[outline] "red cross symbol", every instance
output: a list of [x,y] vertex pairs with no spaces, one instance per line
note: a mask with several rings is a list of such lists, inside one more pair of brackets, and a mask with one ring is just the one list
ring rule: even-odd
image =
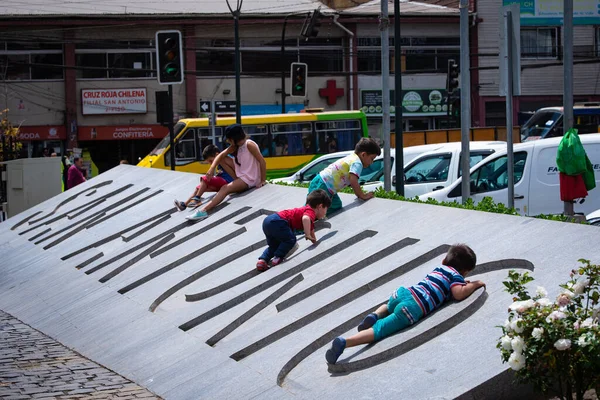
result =
[[344,94],[344,88],[336,88],[336,80],[327,80],[327,84],[326,88],[319,89],[319,95],[324,98],[327,98],[327,105],[336,105],[338,97],[342,97]]

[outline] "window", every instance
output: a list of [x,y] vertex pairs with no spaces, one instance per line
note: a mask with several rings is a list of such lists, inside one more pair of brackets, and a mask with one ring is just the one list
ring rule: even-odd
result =
[[260,149],[263,156],[267,156],[270,148],[269,143],[269,137],[268,132],[267,125],[244,125],[243,128],[248,137],[255,142],[256,142]]
[[[491,161],[480,168],[471,175],[471,191],[473,194],[482,193],[504,189],[508,187],[507,170],[507,156],[503,156]],[[514,181],[515,185],[519,182],[523,174],[527,152],[516,152],[514,155]]]
[[[458,62],[460,55],[460,41],[459,37],[447,37],[443,38],[429,37],[402,37],[403,64],[402,69],[409,71],[418,71],[447,72],[448,59],[453,59]],[[359,38],[357,46],[357,63],[359,72],[381,72],[381,42],[380,38]],[[390,37],[390,71],[394,71],[394,39]]]
[[90,42],[77,44],[76,53],[77,79],[118,79],[147,78],[155,76],[154,65],[155,54],[152,41],[148,40],[146,41],[129,41],[121,42],[115,41],[101,42]]
[[596,57],[600,57],[600,27],[596,27],[595,30],[595,47]]
[[361,121],[357,120],[341,120],[337,121],[315,122],[317,143],[316,153],[324,153],[336,151],[353,150],[362,135]]
[[[212,128],[211,127],[207,128],[196,128],[197,137],[200,144],[199,151],[200,157],[203,151],[206,146],[213,143],[213,137]],[[218,127],[215,127],[215,140],[214,142],[217,147],[222,148],[222,128]]]
[[[303,154],[311,149],[312,142],[311,138],[313,137],[312,130],[312,124],[308,122],[306,123],[282,124],[275,124],[271,125],[272,139],[272,147],[270,155],[272,156],[289,155],[298,155]],[[314,152],[310,151],[309,154]]]
[[[242,39],[240,47],[241,55],[241,70],[242,74],[273,76],[273,73],[281,74],[282,68],[289,76],[289,67],[292,62],[304,62],[308,64],[310,73],[320,74],[342,72],[344,71],[344,51],[342,38],[312,38],[307,41],[296,39],[286,39],[283,61],[281,54],[281,41],[268,38],[249,38]],[[215,40],[197,39],[196,44],[197,76],[234,75],[234,41],[219,39]]]
[[182,165],[187,164],[196,160],[195,129],[192,128],[185,131],[181,138],[177,140],[175,145],[176,153],[176,165]]
[[[469,168],[473,167],[475,165],[485,158],[494,153],[494,150],[486,150],[484,151],[470,152]],[[461,169],[462,161],[462,154],[459,160],[458,177],[461,177],[462,173],[462,167]]]
[[522,28],[520,36],[521,44],[521,54],[522,58],[534,59],[557,58],[558,56],[558,35],[557,28]]
[[405,180],[406,184],[411,184],[433,182],[443,182],[447,181],[451,158],[451,154],[442,154],[434,156],[425,157],[417,161],[411,166],[408,167],[405,171]]
[[[359,178],[359,184],[363,184],[369,182],[377,181],[379,180],[383,181],[384,177],[383,170],[384,162],[383,158],[375,160],[369,167],[363,169]],[[392,156],[390,159],[390,165],[393,165],[394,159]]]
[[0,41],[0,78],[8,80],[59,80],[63,79],[63,64],[62,45],[53,43],[35,42],[4,42]]

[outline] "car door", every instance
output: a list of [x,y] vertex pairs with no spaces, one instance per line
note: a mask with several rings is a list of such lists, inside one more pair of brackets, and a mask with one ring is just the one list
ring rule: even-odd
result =
[[439,187],[443,188],[450,183],[450,169],[452,157],[452,152],[439,153],[426,155],[418,157],[414,160],[406,167],[404,172],[405,176],[405,197],[409,198],[433,191]]
[[[470,179],[470,184],[471,198],[477,203],[489,196],[497,203],[508,204],[507,154],[488,161],[472,173]],[[529,181],[526,169],[531,162],[527,151],[519,151],[514,153],[514,207],[521,215],[528,215],[529,187]]]

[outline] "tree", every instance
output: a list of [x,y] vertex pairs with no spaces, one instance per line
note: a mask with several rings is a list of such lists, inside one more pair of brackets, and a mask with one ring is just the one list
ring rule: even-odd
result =
[[22,147],[22,143],[19,142],[19,127],[14,127],[8,118],[8,109],[0,111],[0,161],[5,161],[15,159],[17,158]]

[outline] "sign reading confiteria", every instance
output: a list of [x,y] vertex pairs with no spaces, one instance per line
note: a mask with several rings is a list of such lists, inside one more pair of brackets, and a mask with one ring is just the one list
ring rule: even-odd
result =
[[100,126],[96,127],[92,126],[80,126],[78,130],[78,139],[82,141],[91,140],[127,140],[150,139],[161,139],[169,133],[168,128],[160,125],[124,125],[122,126]]
[[125,88],[121,89],[82,89],[81,97],[82,111],[82,115],[97,115],[143,113],[147,113],[147,97],[146,88]]

